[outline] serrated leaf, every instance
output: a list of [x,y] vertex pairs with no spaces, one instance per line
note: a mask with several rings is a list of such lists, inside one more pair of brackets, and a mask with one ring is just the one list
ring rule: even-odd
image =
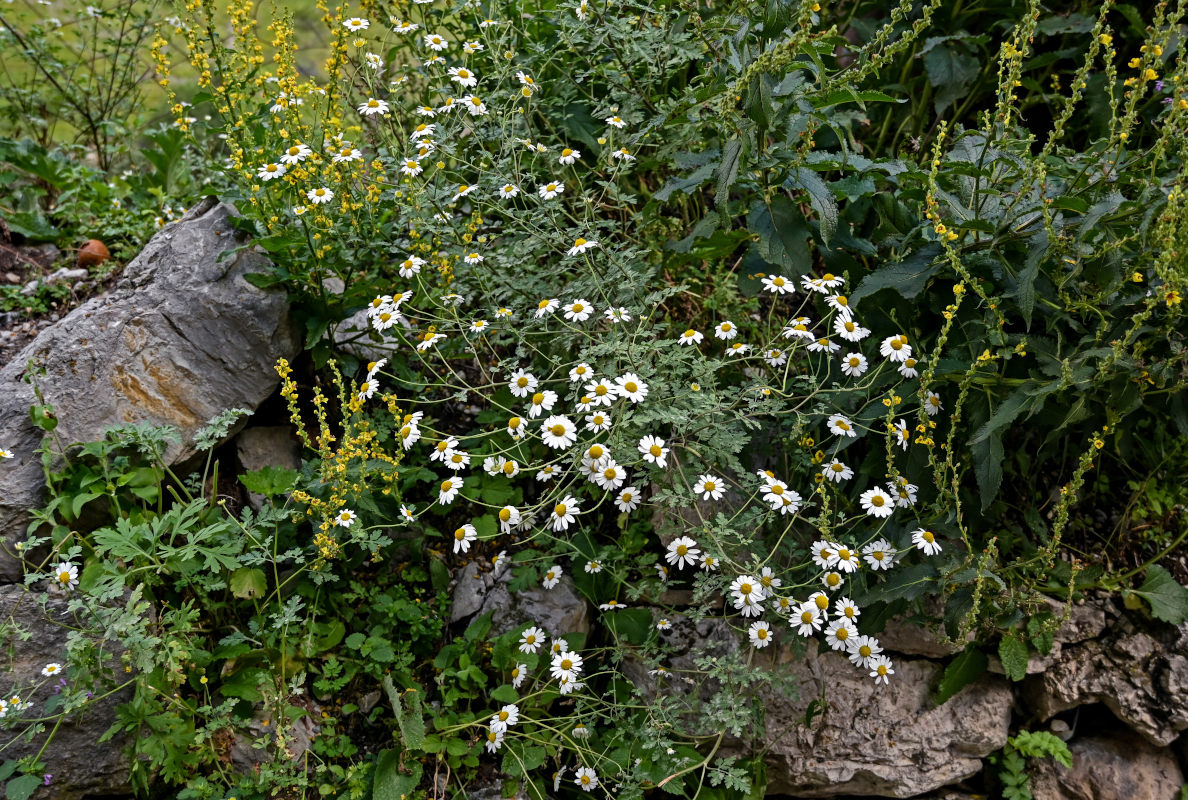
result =
[[239,476],[240,481],[250,492],[268,497],[276,496],[284,493],[291,489],[296,481],[299,473],[295,470],[268,465],[258,470],[248,472]]
[[400,773],[400,751],[395,749],[381,751],[377,758],[374,774],[372,796],[374,800],[405,800],[413,794],[420,781],[422,773],[422,766],[420,762],[410,760],[408,774]]
[[940,246],[934,243],[930,243],[901,261],[884,265],[865,277],[849,298],[851,303],[855,303],[867,296],[884,289],[893,289],[906,299],[912,299],[922,291],[931,277],[939,271],[942,265],[938,257],[941,252]]
[[934,703],[939,706],[943,704],[963,688],[971,683],[986,671],[988,664],[988,657],[972,643],[967,646],[965,650],[946,666],[934,696]]
[[724,212],[729,198],[729,189],[737,179],[744,141],[737,137],[727,142],[723,150],[722,159],[718,166],[717,171],[715,206]]
[[835,198],[823,180],[813,171],[803,167],[797,167],[785,182],[785,186],[790,189],[802,189],[808,193],[811,205],[818,216],[822,241],[827,247],[837,230],[838,222],[838,208]]
[[999,642],[998,653],[1006,676],[1013,681],[1021,681],[1026,675],[1028,660],[1028,648],[1026,642],[1014,634],[1008,632]]
[[1133,592],[1147,600],[1150,605],[1152,616],[1162,621],[1177,625],[1188,620],[1188,589],[1178,583],[1166,569],[1158,565],[1152,565],[1147,570],[1146,579],[1141,587]]

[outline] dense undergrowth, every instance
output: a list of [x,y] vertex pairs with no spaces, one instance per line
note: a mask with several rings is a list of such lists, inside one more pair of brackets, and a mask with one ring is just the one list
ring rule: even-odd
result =
[[[810,3],[403,3],[321,8],[323,72],[297,68],[304,33],[282,12],[264,29],[250,4],[190,1],[170,20],[148,7],[134,47],[170,98],[169,119],[111,105],[137,146],[113,148],[69,101],[33,102],[63,87],[10,81],[0,99],[9,108],[45,109],[43,123],[0,142],[9,228],[28,239],[70,239],[94,224],[140,242],[164,206],[180,210],[212,186],[242,212],[241,226],[276,265],[253,281],[291,293],[307,351],[277,373],[306,457],[301,470],[265,469],[239,478],[265,505],[237,510],[218,495],[219,443],[239,412],[229,412],[198,437],[211,457],[199,475],[174,475],[160,458],[173,431],[128,426],[81,448],[46,438],[52,500],[30,532],[27,585],[68,599],[79,629],[62,661],[69,682],[54,707],[8,711],[13,733],[35,733],[117,686],[133,689],[111,733],[129,733],[138,793],[182,798],[461,795],[493,780],[533,795],[762,797],[763,687],[797,691],[770,663],[773,650],[832,649],[895,692],[894,662],[878,649],[880,628],[894,614],[922,615],[953,640],[976,634],[936,688],[941,703],[999,656],[1008,677],[1022,678],[1029,653],[1049,649],[1063,602],[1105,589],[1165,623],[1188,620],[1182,551],[1188,423],[1183,323],[1186,111],[1181,6],[1083,3]],[[595,613],[589,631],[546,631],[485,616],[449,626],[451,576],[475,556],[523,592],[570,584]],[[739,645],[670,671],[675,619],[720,618]],[[253,719],[267,723],[255,743],[273,755],[248,774],[229,767],[229,744]],[[373,331],[366,342],[335,342],[335,323],[363,309]],[[293,749],[292,722],[313,715],[321,731],[308,749]],[[4,12],[6,35],[54,42],[45,21],[22,28]],[[1051,753],[1020,735],[1003,763]],[[33,758],[13,767],[30,789],[43,770]],[[55,113],[78,139],[52,137]],[[50,432],[55,419],[39,406],[33,417]]]

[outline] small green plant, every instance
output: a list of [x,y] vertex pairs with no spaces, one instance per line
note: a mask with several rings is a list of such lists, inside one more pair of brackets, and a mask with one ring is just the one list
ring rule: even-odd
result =
[[1070,768],[1073,762],[1072,755],[1064,741],[1053,734],[1045,731],[1036,732],[1022,731],[1010,738],[999,755],[993,757],[998,763],[998,777],[1002,785],[1002,797],[1006,800],[1034,800],[1030,788],[1030,776],[1027,771],[1030,761],[1043,758],[1050,758],[1066,768]]

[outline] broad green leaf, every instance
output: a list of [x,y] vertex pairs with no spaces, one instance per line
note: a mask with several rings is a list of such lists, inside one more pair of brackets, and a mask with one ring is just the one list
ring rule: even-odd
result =
[[258,568],[240,568],[232,573],[230,579],[230,587],[232,594],[236,597],[245,599],[262,597],[267,590],[267,581],[264,571]]
[[865,277],[849,298],[852,304],[883,289],[893,289],[906,299],[912,299],[922,291],[930,279],[941,269],[942,263],[939,259],[941,252],[940,246],[931,242],[899,262],[886,264]]
[[408,766],[409,774],[400,773],[400,751],[395,749],[380,751],[376,761],[374,775],[372,795],[373,800],[406,800],[411,797],[420,782],[423,768],[420,762],[410,759]]
[[250,492],[268,497],[279,496],[292,488],[299,474],[296,470],[288,469],[269,465],[257,470],[240,475],[239,479]]
[[1163,566],[1153,565],[1147,569],[1146,579],[1141,587],[1133,592],[1148,600],[1153,617],[1176,626],[1188,620],[1188,588],[1183,587]]
[[816,212],[819,220],[822,241],[827,246],[837,230],[838,222],[838,208],[835,198],[823,180],[813,171],[799,166],[785,182],[786,187],[793,190],[802,189],[808,193],[811,205]]
[[996,431],[992,434],[971,446],[972,455],[981,501],[981,510],[985,510],[993,501],[997,495],[1002,481],[1002,462],[1004,454],[1000,432]]
[[924,54],[925,70],[931,85],[937,90],[934,99],[934,109],[938,115],[962,96],[981,70],[978,60],[964,52],[966,45],[953,42],[945,42],[933,47]]
[[812,260],[807,241],[810,234],[804,218],[796,204],[785,196],[775,196],[768,205],[758,200],[752,207],[747,218],[747,227],[757,238],[756,245],[759,255],[769,263],[779,267],[793,278],[808,273],[812,266]]
[[42,785],[43,781],[42,777],[35,775],[22,775],[7,782],[5,789],[8,800],[28,800],[36,789]]
[[1006,633],[999,642],[998,653],[1006,676],[1013,681],[1021,681],[1026,675],[1028,659],[1028,647],[1025,641],[1014,633]]
[[729,201],[729,190],[737,178],[743,147],[743,139],[735,138],[727,142],[723,150],[722,159],[717,169],[715,206],[724,212]]
[[963,688],[971,683],[986,671],[988,664],[988,657],[972,642],[946,666],[934,696],[934,703],[939,706],[943,704]]

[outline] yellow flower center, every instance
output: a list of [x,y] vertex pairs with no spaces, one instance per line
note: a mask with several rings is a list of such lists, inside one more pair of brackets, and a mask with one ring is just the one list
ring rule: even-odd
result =
[[556,424],[550,428],[551,434],[556,437],[560,437],[564,435],[565,431],[565,427],[560,424]]
[[663,451],[661,447],[657,445],[653,445],[649,448],[649,452],[653,457],[658,458],[660,457]]
[[806,611],[801,613],[801,617],[802,623],[806,624],[810,624],[815,620],[815,616],[812,612]]
[[500,520],[503,522],[508,522],[511,518],[511,512],[508,508],[504,508],[500,510],[498,515]]
[[600,384],[595,387],[594,392],[596,396],[603,397],[608,393],[608,388],[604,385]]
[[517,417],[514,417],[509,420],[508,425],[509,428],[514,429],[518,428],[521,423],[521,419]]
[[460,541],[466,538],[466,531],[462,528],[458,528],[455,532],[455,539]]
[[778,495],[782,495],[784,491],[783,487],[779,485],[773,485],[770,489],[771,493]]
[[452,481],[446,479],[441,485],[441,490],[443,493],[448,492],[452,489]]
[[713,481],[705,481],[703,485],[703,489],[708,492],[716,491],[716,483]]
[[677,555],[682,557],[688,554],[688,547],[682,544],[677,546],[676,551]]
[[827,609],[829,601],[824,595],[818,595],[815,600],[815,604],[819,609],[823,611]]
[[604,452],[602,447],[598,445],[593,445],[588,451],[590,458],[597,459],[601,458]]
[[835,638],[839,640],[844,641],[848,638],[848,628],[842,627],[837,630],[835,634]]
[[684,338],[692,338],[695,334],[697,332],[692,329],[687,329],[684,334]]
[[934,543],[935,538],[932,532],[928,531],[924,531],[922,535],[923,540],[929,543]]
[[753,590],[753,589],[750,583],[743,583],[739,588],[740,593],[744,595],[749,595]]
[[625,390],[629,393],[636,393],[638,390],[638,385],[633,381],[629,381],[624,384]]
[[565,504],[559,504],[555,506],[554,511],[555,516],[560,517],[564,517],[567,512],[567,508]]
[[542,404],[545,398],[543,393],[537,392],[532,397],[532,402],[534,405],[538,405]]
[[876,507],[881,507],[884,505],[885,501],[884,497],[881,495],[876,495],[871,498],[871,504]]
[[584,246],[587,242],[587,240],[583,238],[579,238],[575,240],[575,247],[580,247]]
[[568,659],[562,659],[560,663],[561,669],[567,671],[572,669],[573,665],[572,660]]
[[847,549],[839,549],[838,554],[840,560],[847,561],[851,558],[851,552]]
[[503,465],[502,470],[505,474],[510,476],[515,473],[518,464],[514,461],[508,461]]

